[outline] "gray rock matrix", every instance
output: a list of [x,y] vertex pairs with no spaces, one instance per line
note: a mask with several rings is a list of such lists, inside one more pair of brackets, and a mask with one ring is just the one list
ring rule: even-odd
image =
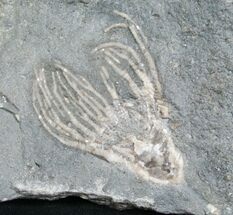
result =
[[[167,0],[127,0],[59,0],[55,1],[43,0],[0,0],[0,166],[0,202],[25,197],[54,199],[72,195],[79,196],[101,204],[105,204],[122,209],[130,207],[140,207],[164,213],[219,214],[233,215],[233,80],[233,0],[216,1],[212,0],[187,1]],[[142,179],[123,166],[107,162],[86,152],[63,145],[46,131],[39,121],[32,104],[32,81],[35,77],[35,71],[44,63],[58,59],[77,75],[81,75],[90,81],[99,92],[105,93],[96,62],[96,57],[90,53],[97,45],[115,38],[115,34],[103,34],[103,30],[111,24],[119,22],[120,18],[113,14],[113,10],[121,11],[129,15],[142,29],[148,40],[149,50],[156,63],[164,96],[168,105],[170,116],[167,120],[174,144],[181,153],[183,158],[184,183],[163,185]],[[132,43],[133,39],[122,30],[121,38],[127,43]],[[119,87],[124,94],[124,85]],[[129,94],[125,93],[125,99],[129,98]]]

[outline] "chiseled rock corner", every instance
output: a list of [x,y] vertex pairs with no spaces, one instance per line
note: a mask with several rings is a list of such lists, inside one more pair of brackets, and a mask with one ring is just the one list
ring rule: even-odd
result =
[[47,0],[5,0],[0,2],[0,152],[0,202],[23,197],[54,199],[72,195],[81,197],[101,204],[105,204],[121,209],[135,207],[150,209],[167,214],[188,214],[233,215],[233,123],[233,59],[233,2],[229,0],[212,2],[206,1],[181,1],[105,0],[60,0],[55,3]]

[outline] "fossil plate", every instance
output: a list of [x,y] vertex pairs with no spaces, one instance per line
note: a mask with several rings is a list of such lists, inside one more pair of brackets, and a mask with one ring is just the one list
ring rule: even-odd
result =
[[199,215],[214,214],[233,215],[233,149],[232,145],[233,135],[232,113],[233,89],[232,83],[233,53],[233,5],[231,0],[220,1],[122,0],[60,0],[56,1],[42,0],[0,0],[0,173],[0,201],[21,198],[44,198],[53,199],[72,195],[119,208],[140,207],[168,214],[192,214]]

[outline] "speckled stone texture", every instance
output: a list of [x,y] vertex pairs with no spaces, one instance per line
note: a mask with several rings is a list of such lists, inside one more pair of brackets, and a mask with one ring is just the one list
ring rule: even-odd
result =
[[[216,1],[206,0],[193,1],[161,0],[105,0],[58,0],[54,1],[44,0],[0,0],[0,147],[0,200],[4,201],[21,197],[46,198],[53,199],[71,195],[82,197],[101,204],[111,205],[121,209],[129,207],[142,207],[165,213],[217,214],[233,215],[233,123],[233,5],[233,1],[229,0]],[[175,146],[181,152],[184,162],[184,184],[163,185],[144,180],[121,165],[112,164],[80,150],[65,146],[47,132],[39,121],[32,104],[32,82],[37,67],[58,58],[77,75],[82,75],[95,85],[98,91],[104,94],[104,90],[92,51],[99,44],[110,39],[115,39],[113,35],[103,35],[103,29],[113,23],[119,22],[119,18],[113,15],[114,9],[128,14],[141,28],[148,39],[149,49],[157,65],[164,96],[169,108],[170,116],[168,123]],[[131,42],[130,36],[122,34],[124,41]],[[119,89],[124,92],[124,84]]]

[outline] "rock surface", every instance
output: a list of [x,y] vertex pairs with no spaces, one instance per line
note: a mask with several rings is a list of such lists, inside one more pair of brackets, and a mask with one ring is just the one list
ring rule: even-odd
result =
[[[133,206],[147,208],[164,213],[219,214],[233,214],[233,123],[233,14],[233,0],[217,1],[178,1],[108,0],[104,1],[96,0],[59,0],[54,2],[46,0],[0,0],[0,114],[0,200],[4,201],[22,197],[30,197],[54,199],[70,195],[80,196],[102,204],[108,204],[118,208],[124,208]],[[59,59],[76,73],[85,77],[96,86],[99,92],[103,91],[95,61],[90,53],[99,44],[108,39],[114,39],[114,35],[103,35],[103,29],[120,19],[113,15],[112,10],[118,10],[128,14],[137,22],[147,37],[150,51],[157,64],[164,95],[169,106],[170,116],[168,123],[175,145],[181,152],[184,162],[184,184],[162,185],[141,179],[123,166],[112,164],[80,150],[65,146],[52,136],[44,129],[35,113],[32,103],[32,82],[36,68],[44,62]]]

